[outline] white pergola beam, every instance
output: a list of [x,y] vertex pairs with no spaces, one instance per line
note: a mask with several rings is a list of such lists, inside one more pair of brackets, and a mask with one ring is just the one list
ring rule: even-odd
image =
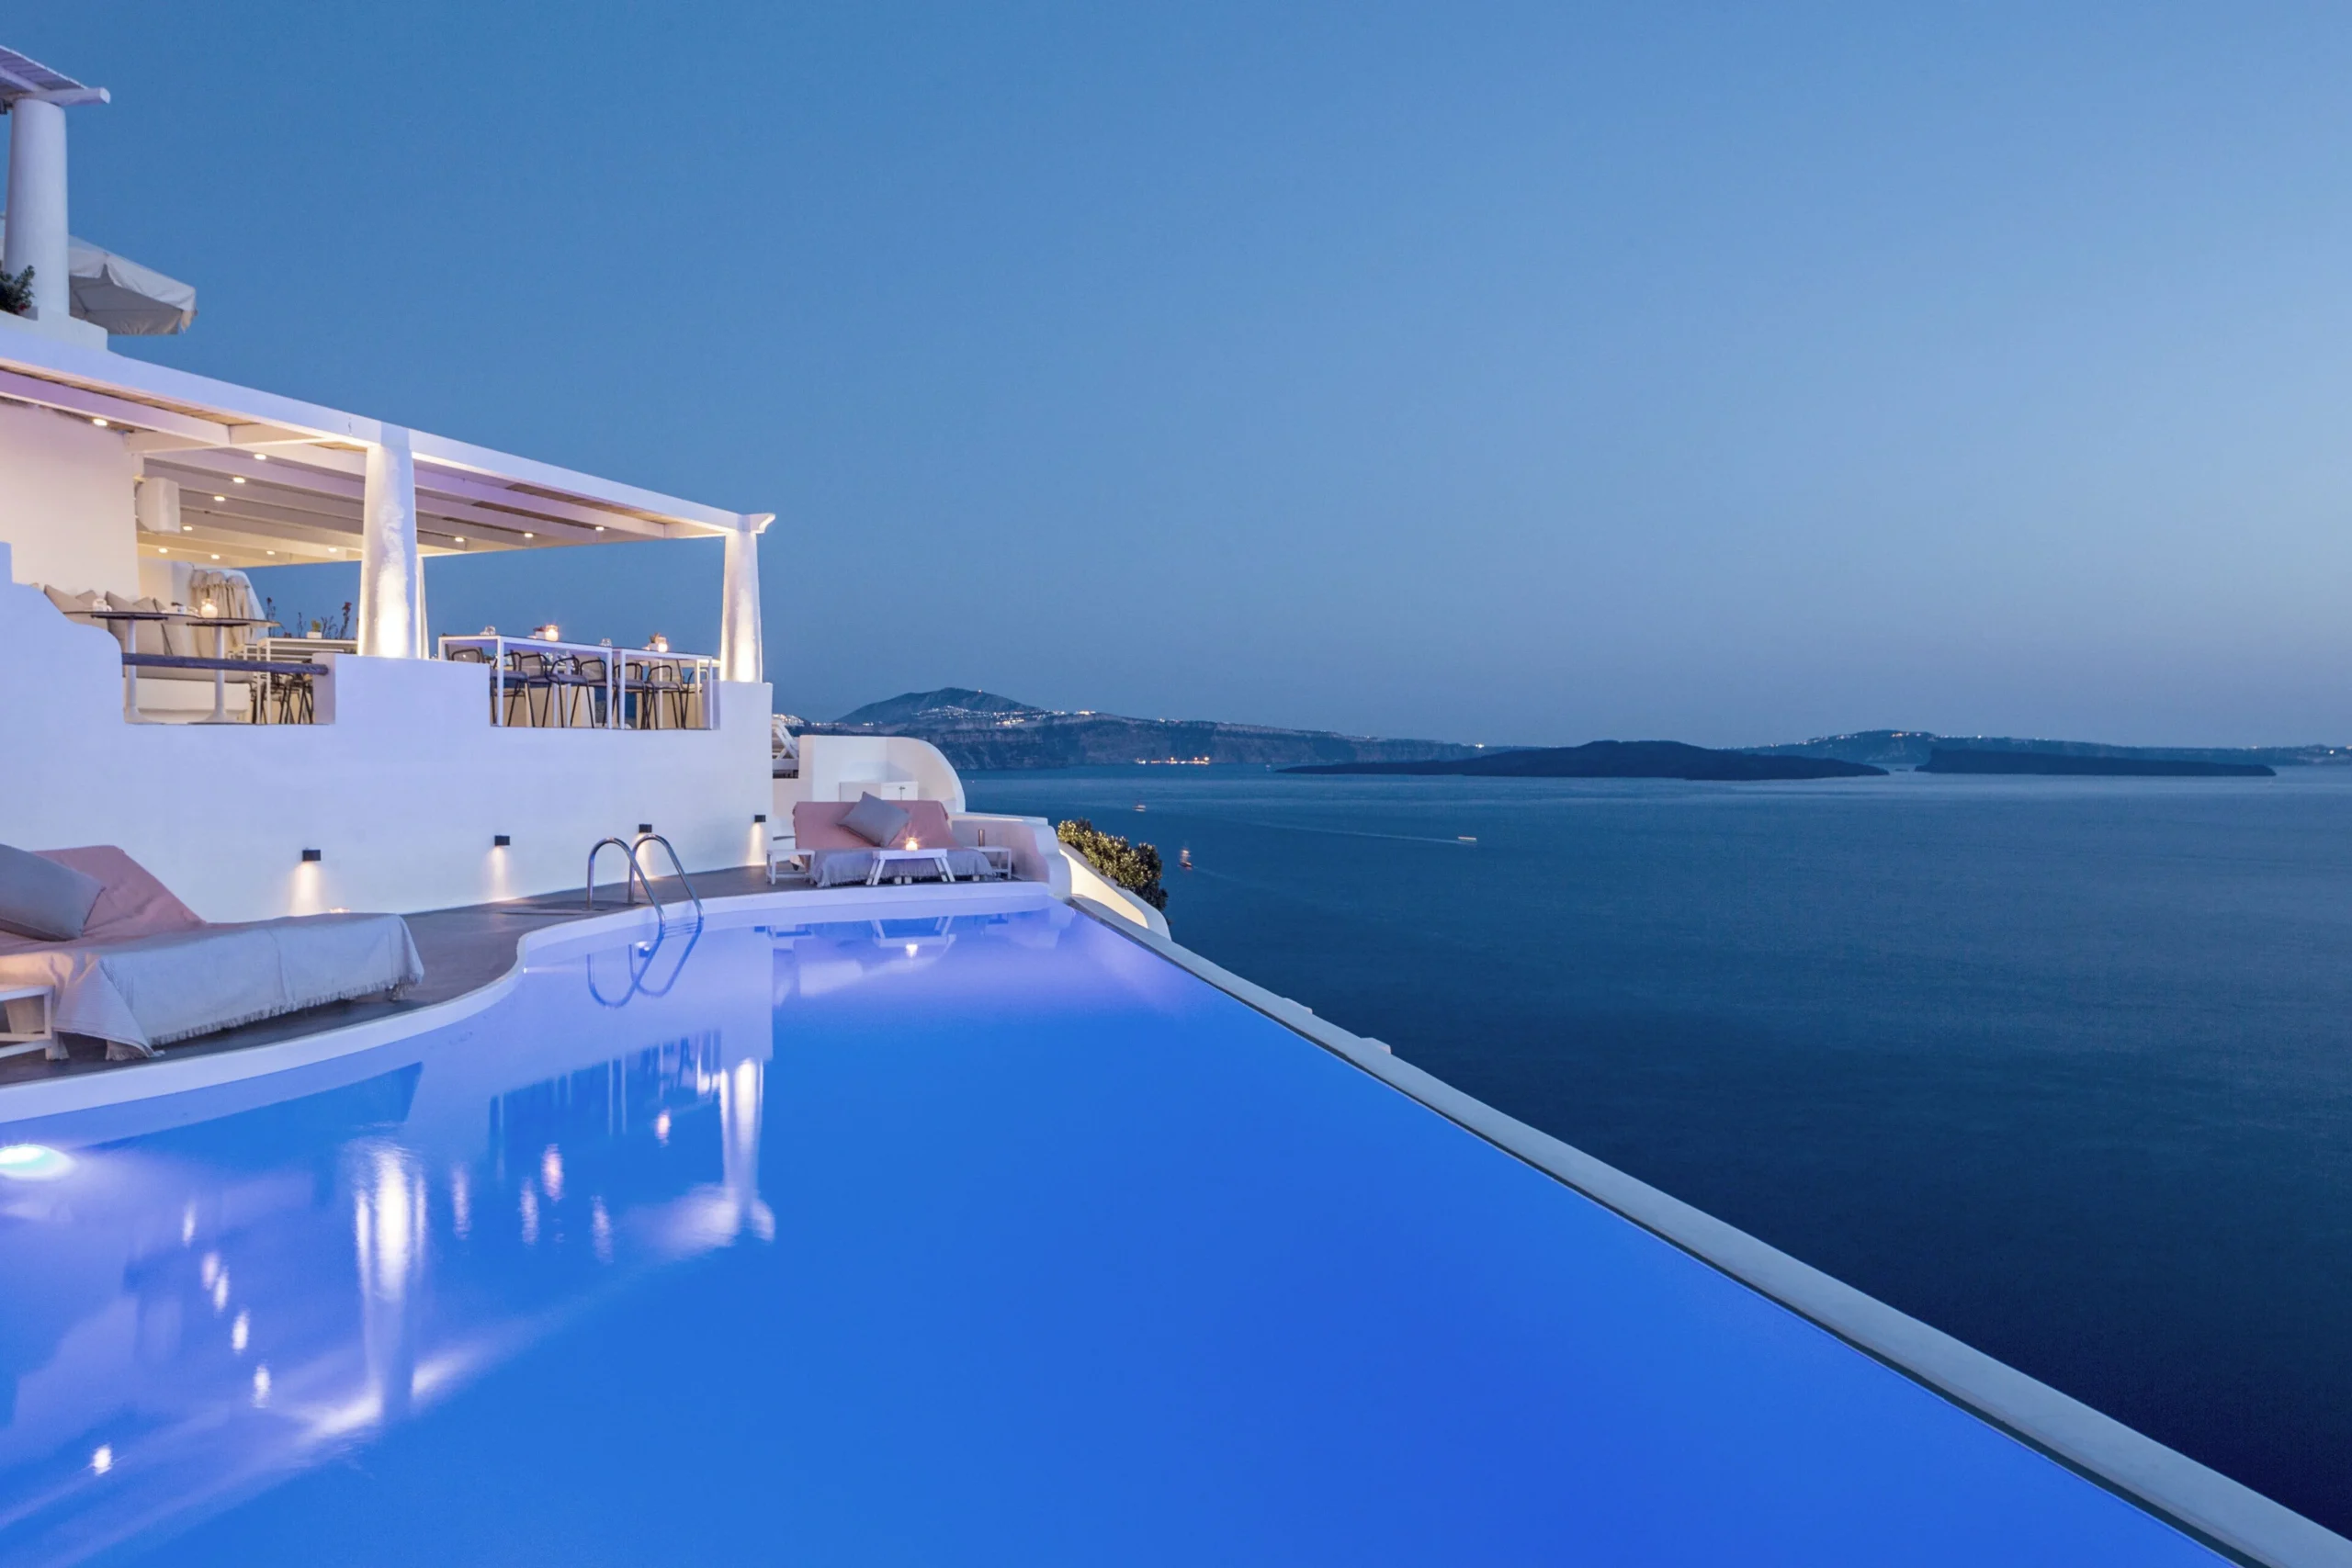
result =
[[157,432],[210,444],[226,444],[228,425],[65,383],[47,380],[0,367],[0,396],[88,418],[105,418],[108,423],[139,431]]

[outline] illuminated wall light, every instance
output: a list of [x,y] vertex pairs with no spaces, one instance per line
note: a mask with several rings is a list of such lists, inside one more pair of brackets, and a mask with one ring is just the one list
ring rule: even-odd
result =
[[[190,533],[194,532],[194,525],[183,524],[182,528],[183,533]],[[226,499],[224,498],[216,497],[216,500]]]
[[215,553],[210,555],[211,559],[217,561],[222,558],[220,554]]
[[225,502],[226,497],[221,494],[215,494],[212,498],[215,502]]
[[256,452],[254,455],[255,462],[266,462],[269,460],[268,455],[265,453],[260,453]]
[[241,485],[246,482],[245,477],[240,476],[232,476],[232,483]]
[[598,532],[607,531],[605,525],[599,525],[594,526],[594,531]]
[[323,859],[322,851],[312,848],[307,848],[301,851],[301,861],[305,863],[319,863]]
[[535,538],[535,534],[528,532],[525,532],[521,536],[527,540]]
[[99,428],[107,428],[109,423],[106,418],[94,416],[90,420],[91,424]]

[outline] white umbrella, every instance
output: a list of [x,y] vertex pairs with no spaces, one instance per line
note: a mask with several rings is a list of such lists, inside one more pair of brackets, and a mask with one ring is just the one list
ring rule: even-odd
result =
[[[165,335],[184,332],[197,314],[196,288],[77,238],[68,237],[68,263],[72,315],[121,335]],[[5,236],[6,216],[0,212],[0,236]]]

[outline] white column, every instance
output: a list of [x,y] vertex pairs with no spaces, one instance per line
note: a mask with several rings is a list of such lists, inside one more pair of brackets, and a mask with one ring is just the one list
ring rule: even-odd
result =
[[417,542],[413,459],[406,428],[382,425],[379,441],[368,448],[365,468],[357,651],[364,656],[417,658],[424,638],[422,571]]
[[731,682],[755,682],[764,679],[757,546],[757,536],[774,519],[774,514],[748,514],[726,536],[720,658],[720,678]]
[[13,276],[28,265],[34,269],[33,299],[37,319],[58,321],[70,318],[65,110],[61,105],[35,96],[21,96],[9,105],[10,142],[5,250],[0,250],[0,264]]

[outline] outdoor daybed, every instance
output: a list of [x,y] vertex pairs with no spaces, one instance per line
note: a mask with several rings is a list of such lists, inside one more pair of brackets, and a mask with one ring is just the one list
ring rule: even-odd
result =
[[[806,861],[810,883],[820,887],[905,878],[947,874],[957,880],[984,879],[1000,873],[981,850],[962,845],[955,838],[945,807],[936,800],[884,801],[867,794],[855,803],[798,801],[792,809],[794,852]],[[922,859],[910,859],[893,852],[911,849],[928,852]]]
[[[106,1041],[110,1059],[154,1055],[159,1045],[332,1002],[397,991],[424,978],[421,961],[404,919],[389,914],[328,914],[237,923],[206,923],[119,847],[96,846],[28,853],[0,846],[0,987],[47,986],[54,994],[54,1029]],[[62,877],[37,863],[64,869]]]

